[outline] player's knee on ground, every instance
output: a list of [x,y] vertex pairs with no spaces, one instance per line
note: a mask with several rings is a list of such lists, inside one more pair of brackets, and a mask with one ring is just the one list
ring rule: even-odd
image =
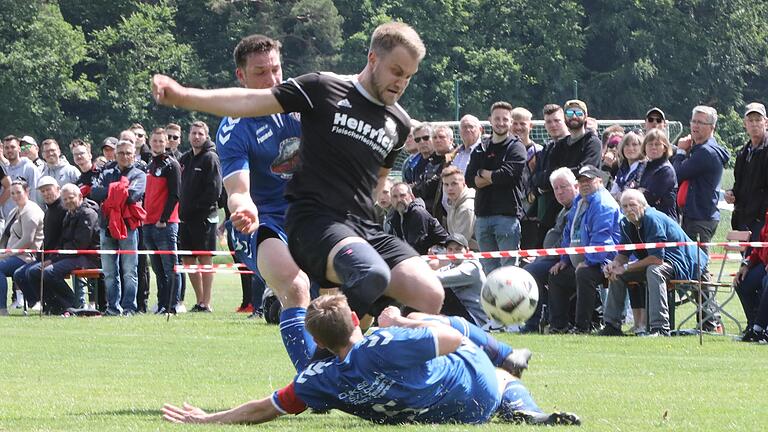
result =
[[342,290],[346,296],[351,309],[361,316],[365,314],[373,303],[383,294],[390,282],[390,269],[386,263],[371,245],[367,243],[357,242],[346,245],[340,249],[333,259],[334,270],[342,282]]

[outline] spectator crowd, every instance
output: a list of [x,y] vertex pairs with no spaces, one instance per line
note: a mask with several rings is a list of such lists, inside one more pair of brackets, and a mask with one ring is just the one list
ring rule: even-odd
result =
[[[584,101],[571,99],[562,106],[548,103],[542,110],[548,140],[537,144],[531,137],[533,113],[527,109],[496,101],[489,110],[490,134],[485,135],[480,119],[469,114],[460,119],[457,138],[452,127],[421,122],[413,127],[406,144],[401,178],[389,180],[376,198],[378,223],[422,254],[446,251],[453,253],[657,242],[711,241],[719,222],[720,180],[731,155],[715,138],[718,114],[713,107],[697,106],[692,110],[689,135],[670,143],[665,113],[655,106],[645,113],[645,127],[629,130],[613,124],[600,135]],[[179,149],[184,135],[176,123],[147,131],[140,123],[102,141],[98,157],[89,143],[76,138],[69,145],[73,161],[68,161],[56,140],[10,135],[3,138],[0,171],[0,247],[11,249],[94,249],[128,251],[215,251],[220,228],[217,211],[226,203],[219,160],[206,123],[193,122],[186,137],[191,149],[183,154]],[[669,280],[707,278],[708,249],[688,247],[538,257],[531,260],[506,259],[460,260],[431,263],[446,292],[443,312],[464,317],[488,330],[511,330],[490,319],[479,305],[480,289],[488,273],[503,265],[522,265],[537,280],[540,301],[535,313],[518,331],[525,332],[623,334],[622,323],[633,323],[630,331],[639,335],[667,336],[672,331],[667,293]],[[173,268],[178,265],[211,265],[211,255],[137,254],[67,255],[6,252],[0,256],[0,315],[7,315],[9,292],[14,304],[57,315],[76,308],[101,309],[107,315],[131,315],[141,312],[184,313],[187,279]],[[734,185],[723,197],[733,207],[732,229],[751,232],[753,241],[767,239],[768,203],[768,124],[764,105],[751,102],[744,111],[744,124],[749,140],[735,154]],[[748,322],[744,340],[767,340],[768,295],[762,285],[767,273],[764,248],[748,250],[735,282]],[[188,275],[196,298],[190,312],[211,312],[214,272],[201,272]],[[260,313],[262,287],[258,277],[244,277],[242,311]],[[702,328],[715,332],[722,329],[713,293],[704,292]],[[64,280],[74,269],[101,269],[103,286],[90,286],[82,280],[71,286]],[[153,300],[149,297],[149,265],[154,271],[157,289]]]

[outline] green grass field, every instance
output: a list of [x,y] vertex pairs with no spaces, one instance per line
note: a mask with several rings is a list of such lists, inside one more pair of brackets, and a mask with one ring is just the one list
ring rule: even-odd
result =
[[[165,424],[158,411],[164,402],[190,402],[212,410],[222,409],[255,397],[261,397],[288,383],[293,371],[281,343],[277,328],[232,312],[239,302],[240,291],[234,275],[217,276],[213,315],[185,314],[170,319],[149,315],[121,318],[2,317],[0,324],[3,346],[0,356],[3,374],[0,386],[0,431],[102,431],[203,430],[199,427]],[[542,408],[576,411],[584,420],[584,430],[627,431],[652,430],[739,431],[768,429],[768,421],[760,407],[765,407],[765,363],[768,347],[733,342],[729,336],[706,336],[701,347],[697,337],[651,338],[605,338],[586,336],[503,335],[499,337],[515,346],[528,346],[536,353],[524,378]],[[370,428],[385,429],[338,412],[323,415],[305,414],[281,419],[259,427],[271,430],[335,430]],[[398,430],[475,430],[467,426],[402,426]],[[520,430],[527,428],[496,422],[476,428],[476,430]],[[210,426],[206,430],[244,430],[246,426]]]
[[[231,275],[216,276],[213,314],[185,314],[170,318],[144,315],[127,318],[66,318],[17,315],[0,319],[1,348],[0,353],[0,431],[64,431],[245,430],[247,426],[182,426],[165,423],[158,412],[164,402],[179,404],[186,401],[210,410],[224,409],[252,398],[264,396],[290,382],[294,372],[282,345],[277,328],[232,312],[240,301],[239,279]],[[515,346],[527,346],[535,353],[524,379],[542,408],[575,411],[583,418],[583,430],[610,431],[667,430],[714,431],[768,431],[768,419],[764,414],[767,347],[734,342],[730,336],[705,336],[701,347],[698,337],[650,338],[603,338],[591,336],[504,335],[498,337]],[[323,415],[305,414],[283,418],[259,427],[268,430],[335,430],[373,428],[392,431],[396,428],[376,426],[338,412]],[[538,429],[495,422],[481,426],[400,426],[396,430],[534,430]],[[725,211],[716,240],[721,240],[729,225],[729,214]],[[728,308],[744,321],[737,299]],[[688,305],[678,310],[678,321],[692,308]],[[735,271],[733,263],[726,268],[726,274]]]

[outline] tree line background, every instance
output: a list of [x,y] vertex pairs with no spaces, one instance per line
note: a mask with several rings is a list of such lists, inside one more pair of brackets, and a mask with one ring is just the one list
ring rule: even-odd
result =
[[185,126],[194,119],[203,119],[215,130],[219,119],[154,105],[150,92],[150,77],[157,72],[169,74],[185,84],[206,87],[236,86],[232,50],[242,36],[260,32],[282,41],[285,78],[316,70],[332,70],[344,74],[358,73],[365,64],[370,32],[379,24],[394,19],[407,22],[419,31],[428,49],[427,55],[401,102],[414,118],[429,120],[454,120],[457,111],[486,118],[489,105],[498,99],[529,108],[538,119],[545,103],[561,103],[574,96],[574,81],[578,81],[578,96],[589,104],[590,114],[601,119],[641,118],[650,106],[661,106],[669,118],[687,123],[691,108],[698,104],[714,105],[723,116],[718,131],[733,147],[744,142],[741,112],[746,101],[765,101],[768,94],[768,2],[743,0],[217,0],[0,0],[0,117],[4,134],[32,135],[39,139],[53,137],[66,144],[75,136],[98,142],[137,121],[148,127],[174,121]]

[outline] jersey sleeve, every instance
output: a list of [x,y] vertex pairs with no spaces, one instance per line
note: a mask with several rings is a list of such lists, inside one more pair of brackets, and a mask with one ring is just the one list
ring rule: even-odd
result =
[[293,382],[285,387],[274,392],[271,399],[273,404],[278,411],[283,414],[298,414],[306,410],[307,406],[298,396],[295,391],[295,387]]
[[300,76],[296,78],[290,78],[284,82],[277,86],[272,88],[272,92],[275,97],[283,108],[284,112],[303,112],[308,111],[314,108],[315,104],[311,97],[318,81],[320,76],[317,72]]
[[439,353],[438,341],[430,327],[411,329],[391,327],[378,330],[366,338],[365,347],[377,360],[380,366],[392,365],[396,368],[415,367],[437,357]]
[[242,118],[235,118],[225,117],[222,121],[216,135],[216,151],[220,159],[222,174],[222,178],[225,179],[233,174],[242,171],[250,172],[249,159],[249,146],[250,142],[248,128],[244,123]]

